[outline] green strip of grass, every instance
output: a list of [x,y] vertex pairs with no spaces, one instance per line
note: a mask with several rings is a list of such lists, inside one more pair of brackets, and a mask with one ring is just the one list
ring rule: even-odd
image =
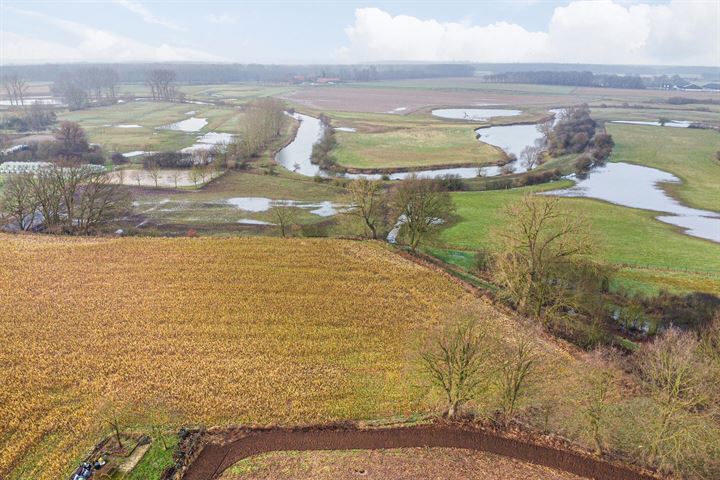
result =
[[[720,245],[715,243],[681,234],[672,227],[655,220],[652,212],[627,208],[589,199],[562,198],[562,205],[575,215],[587,218],[592,225],[598,248],[600,258],[619,267],[619,283],[630,288],[650,292],[665,288],[676,291],[703,291],[720,294]],[[524,193],[563,187],[568,182],[557,182],[540,186],[499,191],[477,192],[461,192],[453,194],[459,220],[442,233],[441,240],[448,248],[460,250],[495,247],[492,230],[503,223],[503,207],[509,203],[518,200]]]

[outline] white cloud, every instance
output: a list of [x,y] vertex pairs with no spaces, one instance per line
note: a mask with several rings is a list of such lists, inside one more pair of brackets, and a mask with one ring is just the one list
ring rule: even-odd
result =
[[165,44],[155,45],[144,43],[104,30],[71,21],[50,17],[42,13],[9,7],[4,7],[14,12],[40,19],[76,37],[78,42],[70,44],[51,42],[7,31],[1,32],[0,64],[50,62],[64,62],[83,61],[87,62],[170,61],[225,61],[221,57],[196,49]]
[[84,60],[80,51],[76,49],[52,42],[48,42],[23,35],[5,31],[0,31],[0,65],[4,64],[21,63],[37,63],[55,61],[58,59],[63,59],[61,61],[75,62]]
[[580,0],[555,9],[546,31],[532,32],[517,24],[502,22],[485,25],[424,20],[404,15],[393,16],[377,8],[362,8],[355,11],[355,23],[344,30],[351,44],[338,50],[339,56],[350,61],[440,61],[629,63],[645,64],[664,63],[695,65],[720,65],[720,2],[702,0],[690,2],[673,1],[666,5],[631,4],[626,6],[611,0]]
[[113,3],[123,7],[132,12],[140,16],[146,23],[158,25],[174,30],[182,30],[184,29],[168,20],[155,16],[152,12],[139,2],[132,0],[113,0]]
[[212,14],[212,13],[205,16],[206,21],[211,23],[222,24],[227,24],[236,23],[237,19],[233,16],[226,13],[220,14]]

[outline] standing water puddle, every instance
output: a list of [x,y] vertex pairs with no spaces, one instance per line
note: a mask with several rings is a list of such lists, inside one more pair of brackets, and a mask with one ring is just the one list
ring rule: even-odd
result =
[[158,128],[176,131],[191,132],[197,132],[208,124],[207,119],[203,118],[191,117],[190,118],[164,126]]
[[208,151],[220,145],[227,145],[233,141],[234,135],[227,133],[210,132],[199,136],[196,141],[192,146],[181,149],[180,152],[185,153],[195,153],[199,151],[207,150]]
[[459,120],[476,121],[484,121],[494,117],[502,117],[517,116],[523,113],[519,110],[503,109],[473,108],[452,108],[450,109],[436,109],[431,111],[432,115],[442,118]]
[[586,178],[578,179],[576,185],[567,189],[549,192],[546,194],[568,197],[584,197],[604,200],[618,205],[670,214],[656,217],[659,221],[680,227],[689,235],[710,240],[720,243],[720,213],[687,207],[666,194],[657,184],[664,183],[680,183],[679,179],[670,173],[648,167],[624,163],[608,163],[607,165],[594,169]]
[[312,202],[302,202],[291,200],[275,200],[263,197],[234,197],[226,200],[227,203],[241,210],[257,213],[261,212],[265,212],[276,206],[291,206],[309,210],[312,214],[323,217],[328,217],[337,214],[341,206],[330,201]]
[[619,124],[644,125],[651,126],[660,126],[680,128],[688,128],[692,122],[687,121],[675,120],[671,120],[667,121],[664,125],[657,121],[643,121],[621,120],[615,120],[610,123]]

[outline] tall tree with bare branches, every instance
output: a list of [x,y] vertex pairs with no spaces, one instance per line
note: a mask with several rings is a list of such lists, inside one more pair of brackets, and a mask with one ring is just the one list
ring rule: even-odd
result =
[[460,317],[453,320],[421,355],[422,364],[426,373],[432,384],[441,390],[445,398],[446,404],[446,413],[449,418],[455,417],[460,408],[489,385],[489,379],[493,366],[493,356],[489,347],[488,333],[478,322],[475,318],[461,313]]
[[562,209],[558,198],[528,194],[517,202],[506,207],[504,226],[496,233],[500,252],[495,261],[495,278],[504,288],[505,293],[521,312],[533,315],[537,318],[544,319],[544,313],[550,312],[563,305],[566,298],[565,284],[557,281],[563,270],[574,262],[586,258],[593,250],[589,227],[586,222]]
[[348,186],[348,200],[349,207],[345,210],[345,214],[358,218],[362,221],[369,232],[372,239],[377,239],[381,230],[385,225],[387,214],[387,202],[385,193],[382,185],[378,182],[372,181],[365,178],[361,178],[351,182]]

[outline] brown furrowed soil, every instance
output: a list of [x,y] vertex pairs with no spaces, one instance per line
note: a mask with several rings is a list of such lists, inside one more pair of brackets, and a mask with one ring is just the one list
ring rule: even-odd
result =
[[[326,111],[374,112],[378,113],[389,112],[395,109],[405,108],[397,113],[405,114],[427,106],[447,106],[451,105],[466,106],[489,104],[517,104],[519,99],[517,95],[509,92],[422,90],[406,90],[391,88],[329,87],[305,87],[283,95],[286,100],[298,103],[317,110]],[[539,94],[530,96],[522,96],[523,105],[556,106],[577,103],[577,99],[569,95],[548,95]]]
[[580,478],[576,475],[490,453],[454,448],[406,448],[408,449],[292,452],[278,452],[261,455],[244,460],[222,474],[221,480],[349,480],[363,478],[370,480],[460,480],[473,479],[496,480],[576,480]]
[[[519,466],[526,462],[572,474],[567,477],[554,477],[532,476],[528,478],[571,478],[575,475],[602,480],[649,480],[655,477],[623,465],[598,460],[581,451],[572,449],[561,441],[548,438],[539,439],[542,443],[481,429],[468,425],[452,425],[428,424],[409,427],[371,428],[360,428],[349,426],[312,427],[292,429],[245,429],[218,435],[205,445],[182,477],[183,480],[213,480],[241,460],[263,453],[276,451],[349,450],[377,450],[436,447],[475,450],[520,460]],[[506,460],[503,465],[506,473],[518,475],[512,462]],[[519,477],[508,476],[499,478],[515,479]],[[272,476],[259,478],[281,478]],[[231,475],[223,479],[233,479]]]
[[486,88],[480,83],[470,83],[469,88],[455,88],[443,85],[442,79],[436,82],[426,81],[426,88],[399,88],[388,82],[388,87],[382,86],[367,87],[363,86],[350,87],[346,86],[305,86],[281,96],[289,101],[294,102],[322,111],[377,112],[390,112],[399,108],[405,109],[394,113],[406,114],[426,106],[479,106],[484,104],[537,106],[542,107],[557,107],[596,102],[637,102],[641,103],[654,102],[664,103],[669,97],[679,97],[710,100],[717,96],[712,92],[685,92],[650,90],[637,90],[585,87],[572,88],[565,91],[552,89],[552,86],[537,85],[533,86],[508,84],[504,85],[491,85]]

